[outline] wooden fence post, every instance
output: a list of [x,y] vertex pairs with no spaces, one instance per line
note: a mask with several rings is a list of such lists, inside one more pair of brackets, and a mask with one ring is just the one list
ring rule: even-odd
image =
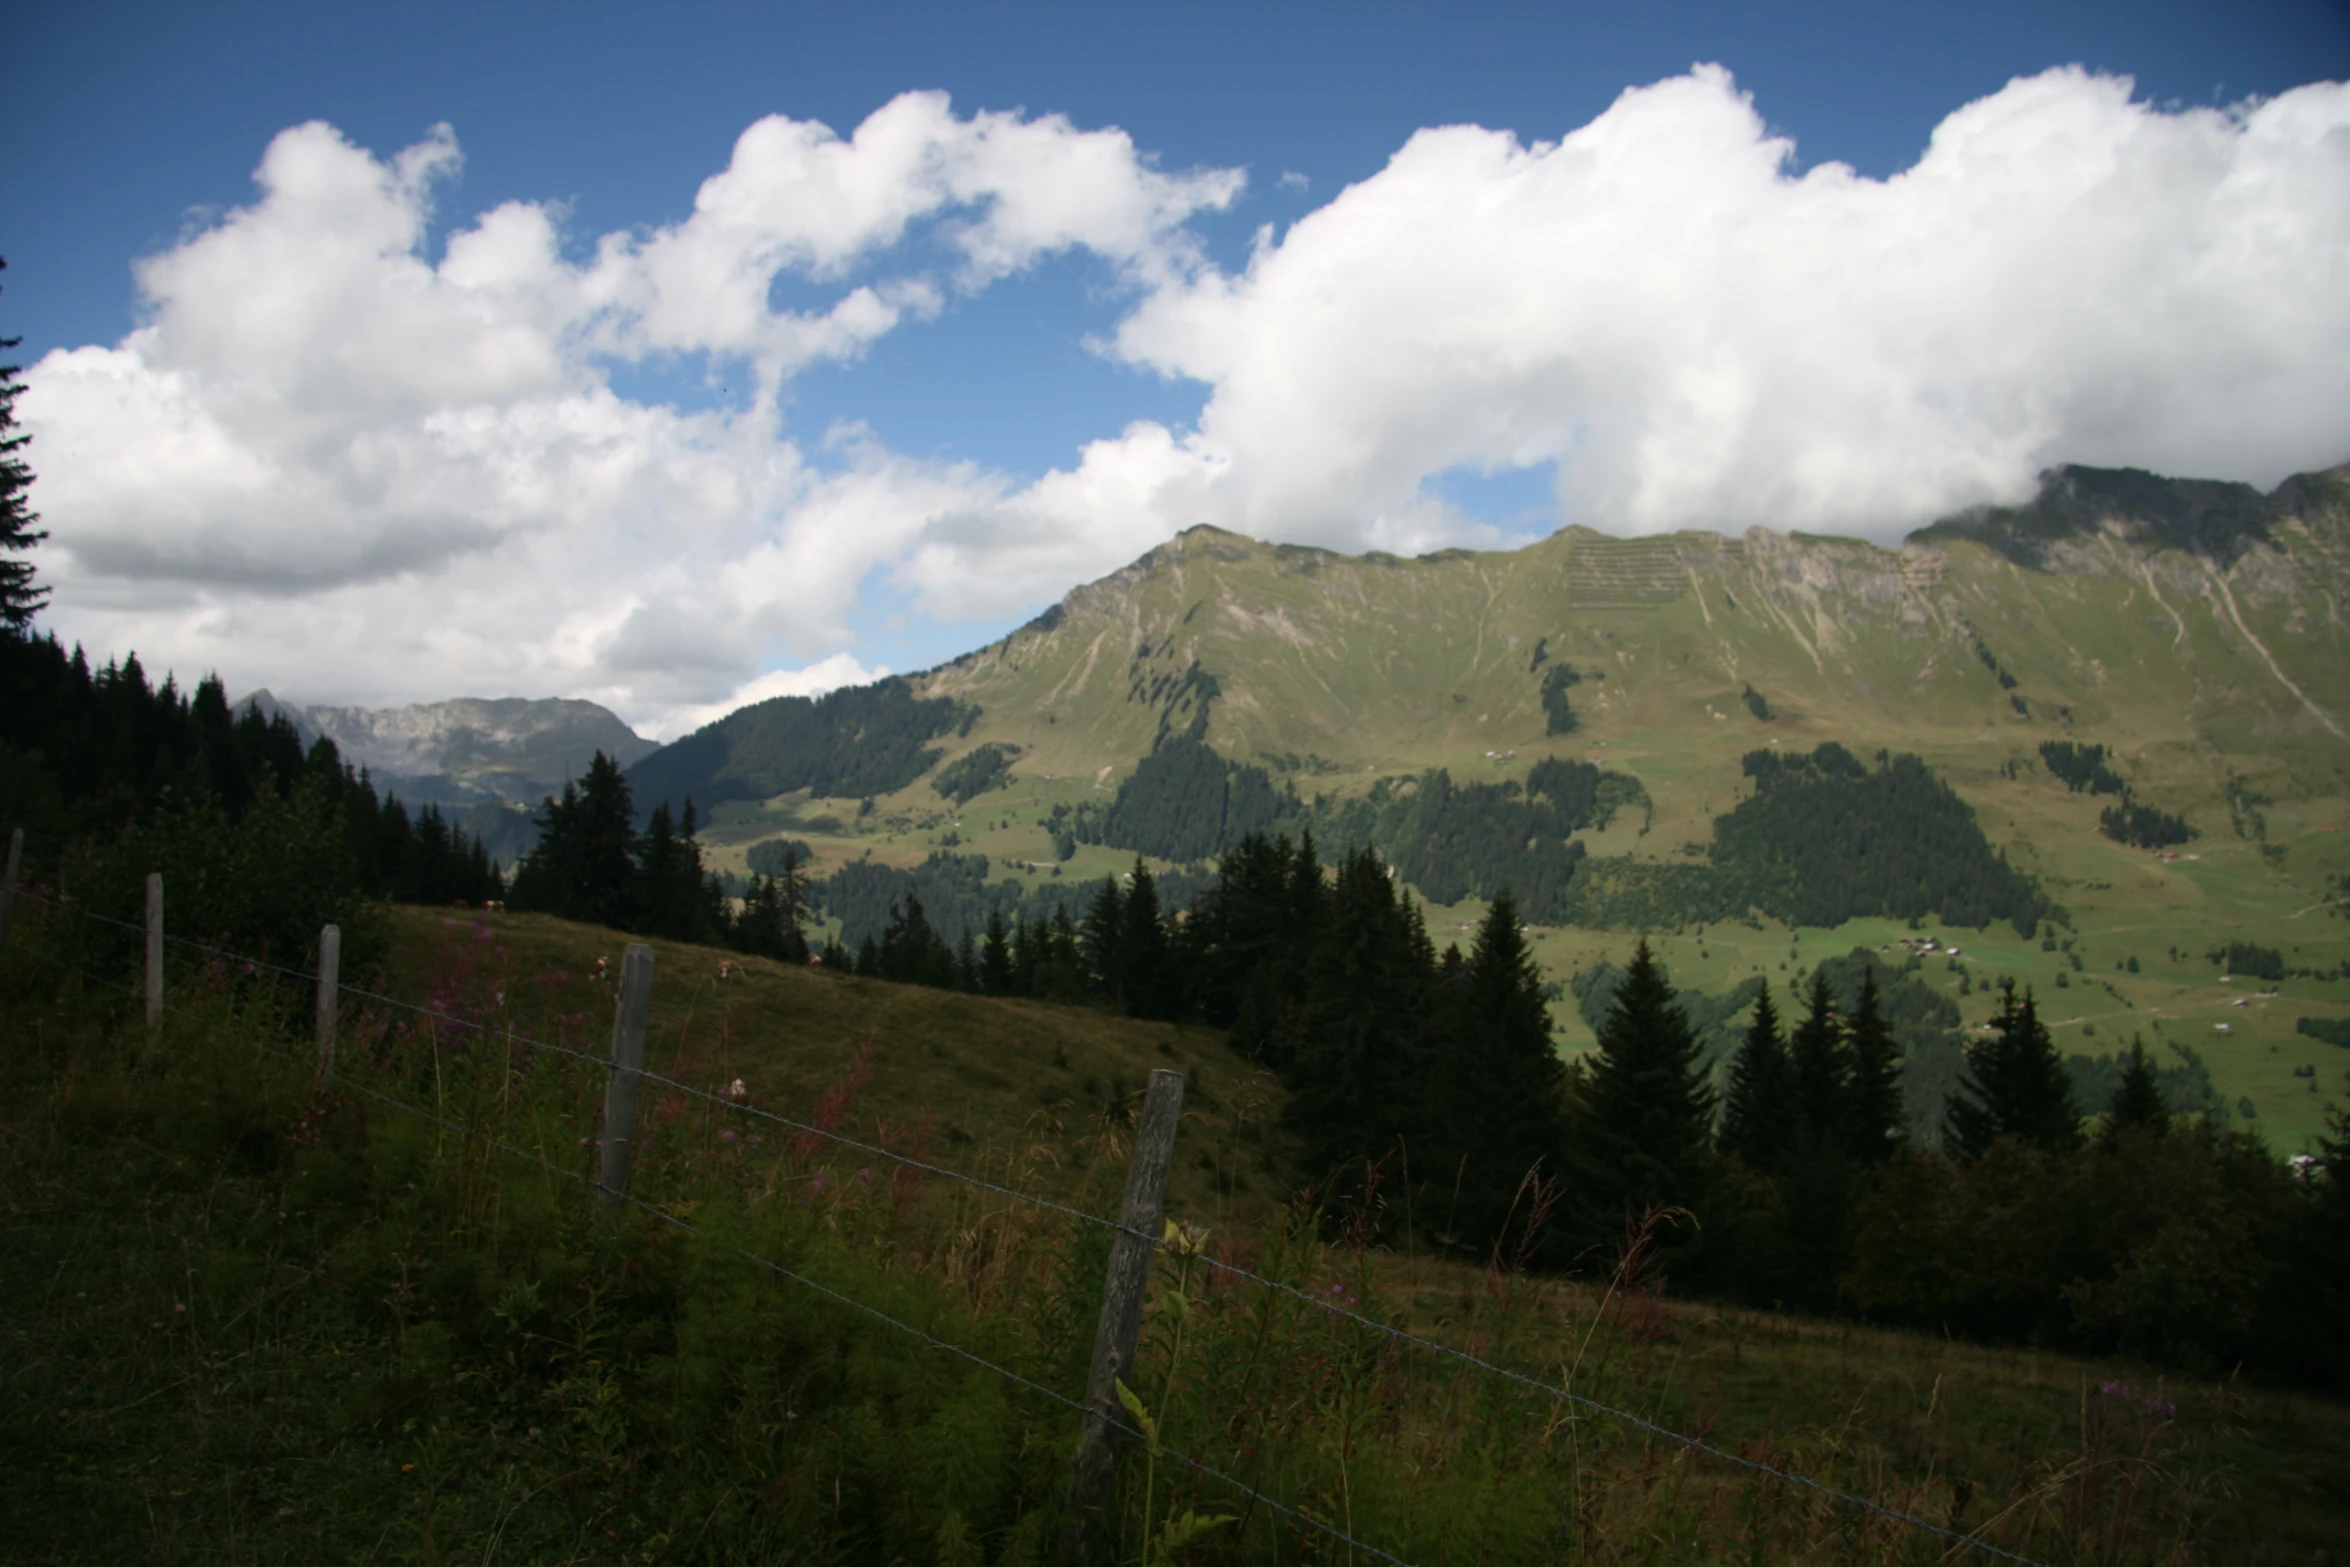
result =
[[323,1084],[332,1078],[338,1001],[340,932],[338,925],[330,923],[323,926],[320,933],[316,1006],[316,1037],[318,1056],[318,1081]]
[[146,1020],[150,1030],[160,1025],[164,1003],[164,922],[163,879],[160,873],[150,873],[146,880],[145,972],[146,994]]
[[613,1028],[612,1049],[601,1134],[599,1196],[605,1208],[616,1206],[625,1198],[629,1181],[635,1109],[642,1065],[654,960],[652,949],[645,943],[628,944],[621,967],[620,990]]
[[1161,1228],[1164,1196],[1183,1097],[1184,1079],[1176,1070],[1159,1069],[1152,1072],[1132,1154],[1118,1233],[1114,1237],[1097,1328],[1079,1447],[1062,1542],[1062,1559],[1070,1567],[1089,1562],[1100,1547],[1113,1499],[1119,1427],[1128,1422],[1117,1394],[1117,1383],[1129,1376]]
[[23,829],[19,827],[12,829],[6,858],[4,877],[0,877],[0,944],[5,944],[9,938],[17,892],[22,857]]

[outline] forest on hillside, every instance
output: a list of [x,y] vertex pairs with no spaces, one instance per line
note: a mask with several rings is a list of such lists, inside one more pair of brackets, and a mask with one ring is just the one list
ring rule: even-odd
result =
[[1144,758],[1106,807],[1057,808],[1052,824],[1058,842],[1101,844],[1163,859],[1197,863],[1256,833],[1310,834],[1335,854],[1370,848],[1432,903],[1448,905],[1509,891],[1532,922],[1637,929],[1764,915],[1796,924],[1832,926],[1857,917],[1923,918],[1976,927],[2006,920],[2028,935],[2051,910],[2044,896],[1988,843],[1971,809],[1915,755],[1880,753],[1872,767],[1833,741],[1806,753],[1756,750],[1741,761],[1754,792],[1714,823],[1714,838],[1702,865],[1665,864],[1631,857],[1592,859],[1576,835],[1647,799],[1636,777],[1577,759],[1547,758],[1532,764],[1524,781],[1456,782],[1447,769],[1377,779],[1363,796],[1301,798],[1260,767],[1225,759],[1202,739],[1173,737]]
[[631,789],[646,810],[664,804],[677,816],[690,798],[708,809],[726,801],[764,799],[805,789],[818,797],[863,798],[904,789],[937,763],[944,751],[931,742],[967,732],[980,714],[977,708],[950,700],[919,698],[905,679],[892,677],[864,686],[842,688],[818,697],[779,697],[745,707],[653,753],[627,770]]

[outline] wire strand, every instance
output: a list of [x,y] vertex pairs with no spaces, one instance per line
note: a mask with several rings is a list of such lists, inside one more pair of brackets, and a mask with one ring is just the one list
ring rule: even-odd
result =
[[104,978],[67,960],[29,947],[18,949],[37,961],[48,963],[80,978],[87,983],[109,991],[117,991],[135,997],[141,993],[142,987],[136,983]]
[[[1155,1243],[1160,1237],[1133,1230],[1118,1221],[1051,1199],[865,1142],[640,1067],[631,1069],[639,1079],[744,1115],[756,1118],[921,1172],[951,1180],[1120,1233],[1131,1234]],[[354,987],[338,986],[339,992],[381,1002],[478,1032],[493,1032],[493,1027]],[[510,1027],[502,1031],[515,1041],[609,1071],[616,1069],[608,1058],[540,1039]]]
[[[718,1241],[741,1258],[915,1338],[934,1349],[949,1353],[1081,1415],[1098,1414],[1123,1435],[1148,1442],[1148,1436],[1103,1407],[1092,1407],[1028,1377],[739,1245]],[[539,1156],[412,1104],[357,1083],[338,1073],[330,1073],[327,1080],[419,1117],[460,1136],[476,1138],[490,1148],[592,1186],[594,1190],[627,1203],[688,1234],[707,1239],[706,1233],[686,1219],[629,1192],[615,1191],[577,1171],[568,1171]],[[1184,1453],[1160,1445],[1158,1454],[1230,1487],[1275,1512],[1305,1524],[1349,1547],[1397,1567],[1413,1567],[1405,1560],[1357,1538],[1309,1512],[1278,1501],[1233,1476]]]

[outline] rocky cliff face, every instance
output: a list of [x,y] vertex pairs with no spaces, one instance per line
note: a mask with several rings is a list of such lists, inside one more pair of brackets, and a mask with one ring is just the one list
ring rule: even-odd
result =
[[584,771],[599,749],[625,767],[658,748],[657,743],[638,736],[612,712],[592,702],[567,699],[460,699],[388,709],[288,704],[262,689],[237,704],[284,716],[309,740],[322,735],[333,740],[346,759],[416,802],[466,803],[503,799],[532,805]]

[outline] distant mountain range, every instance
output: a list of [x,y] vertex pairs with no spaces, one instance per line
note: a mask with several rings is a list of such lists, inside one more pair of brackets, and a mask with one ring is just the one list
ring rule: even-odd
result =
[[411,803],[466,806],[497,802],[533,806],[583,773],[599,749],[626,767],[659,749],[658,743],[641,737],[610,711],[592,702],[570,699],[458,699],[386,709],[286,703],[262,688],[235,704],[289,719],[307,743],[322,735],[334,741],[347,763],[366,768],[377,785]]

